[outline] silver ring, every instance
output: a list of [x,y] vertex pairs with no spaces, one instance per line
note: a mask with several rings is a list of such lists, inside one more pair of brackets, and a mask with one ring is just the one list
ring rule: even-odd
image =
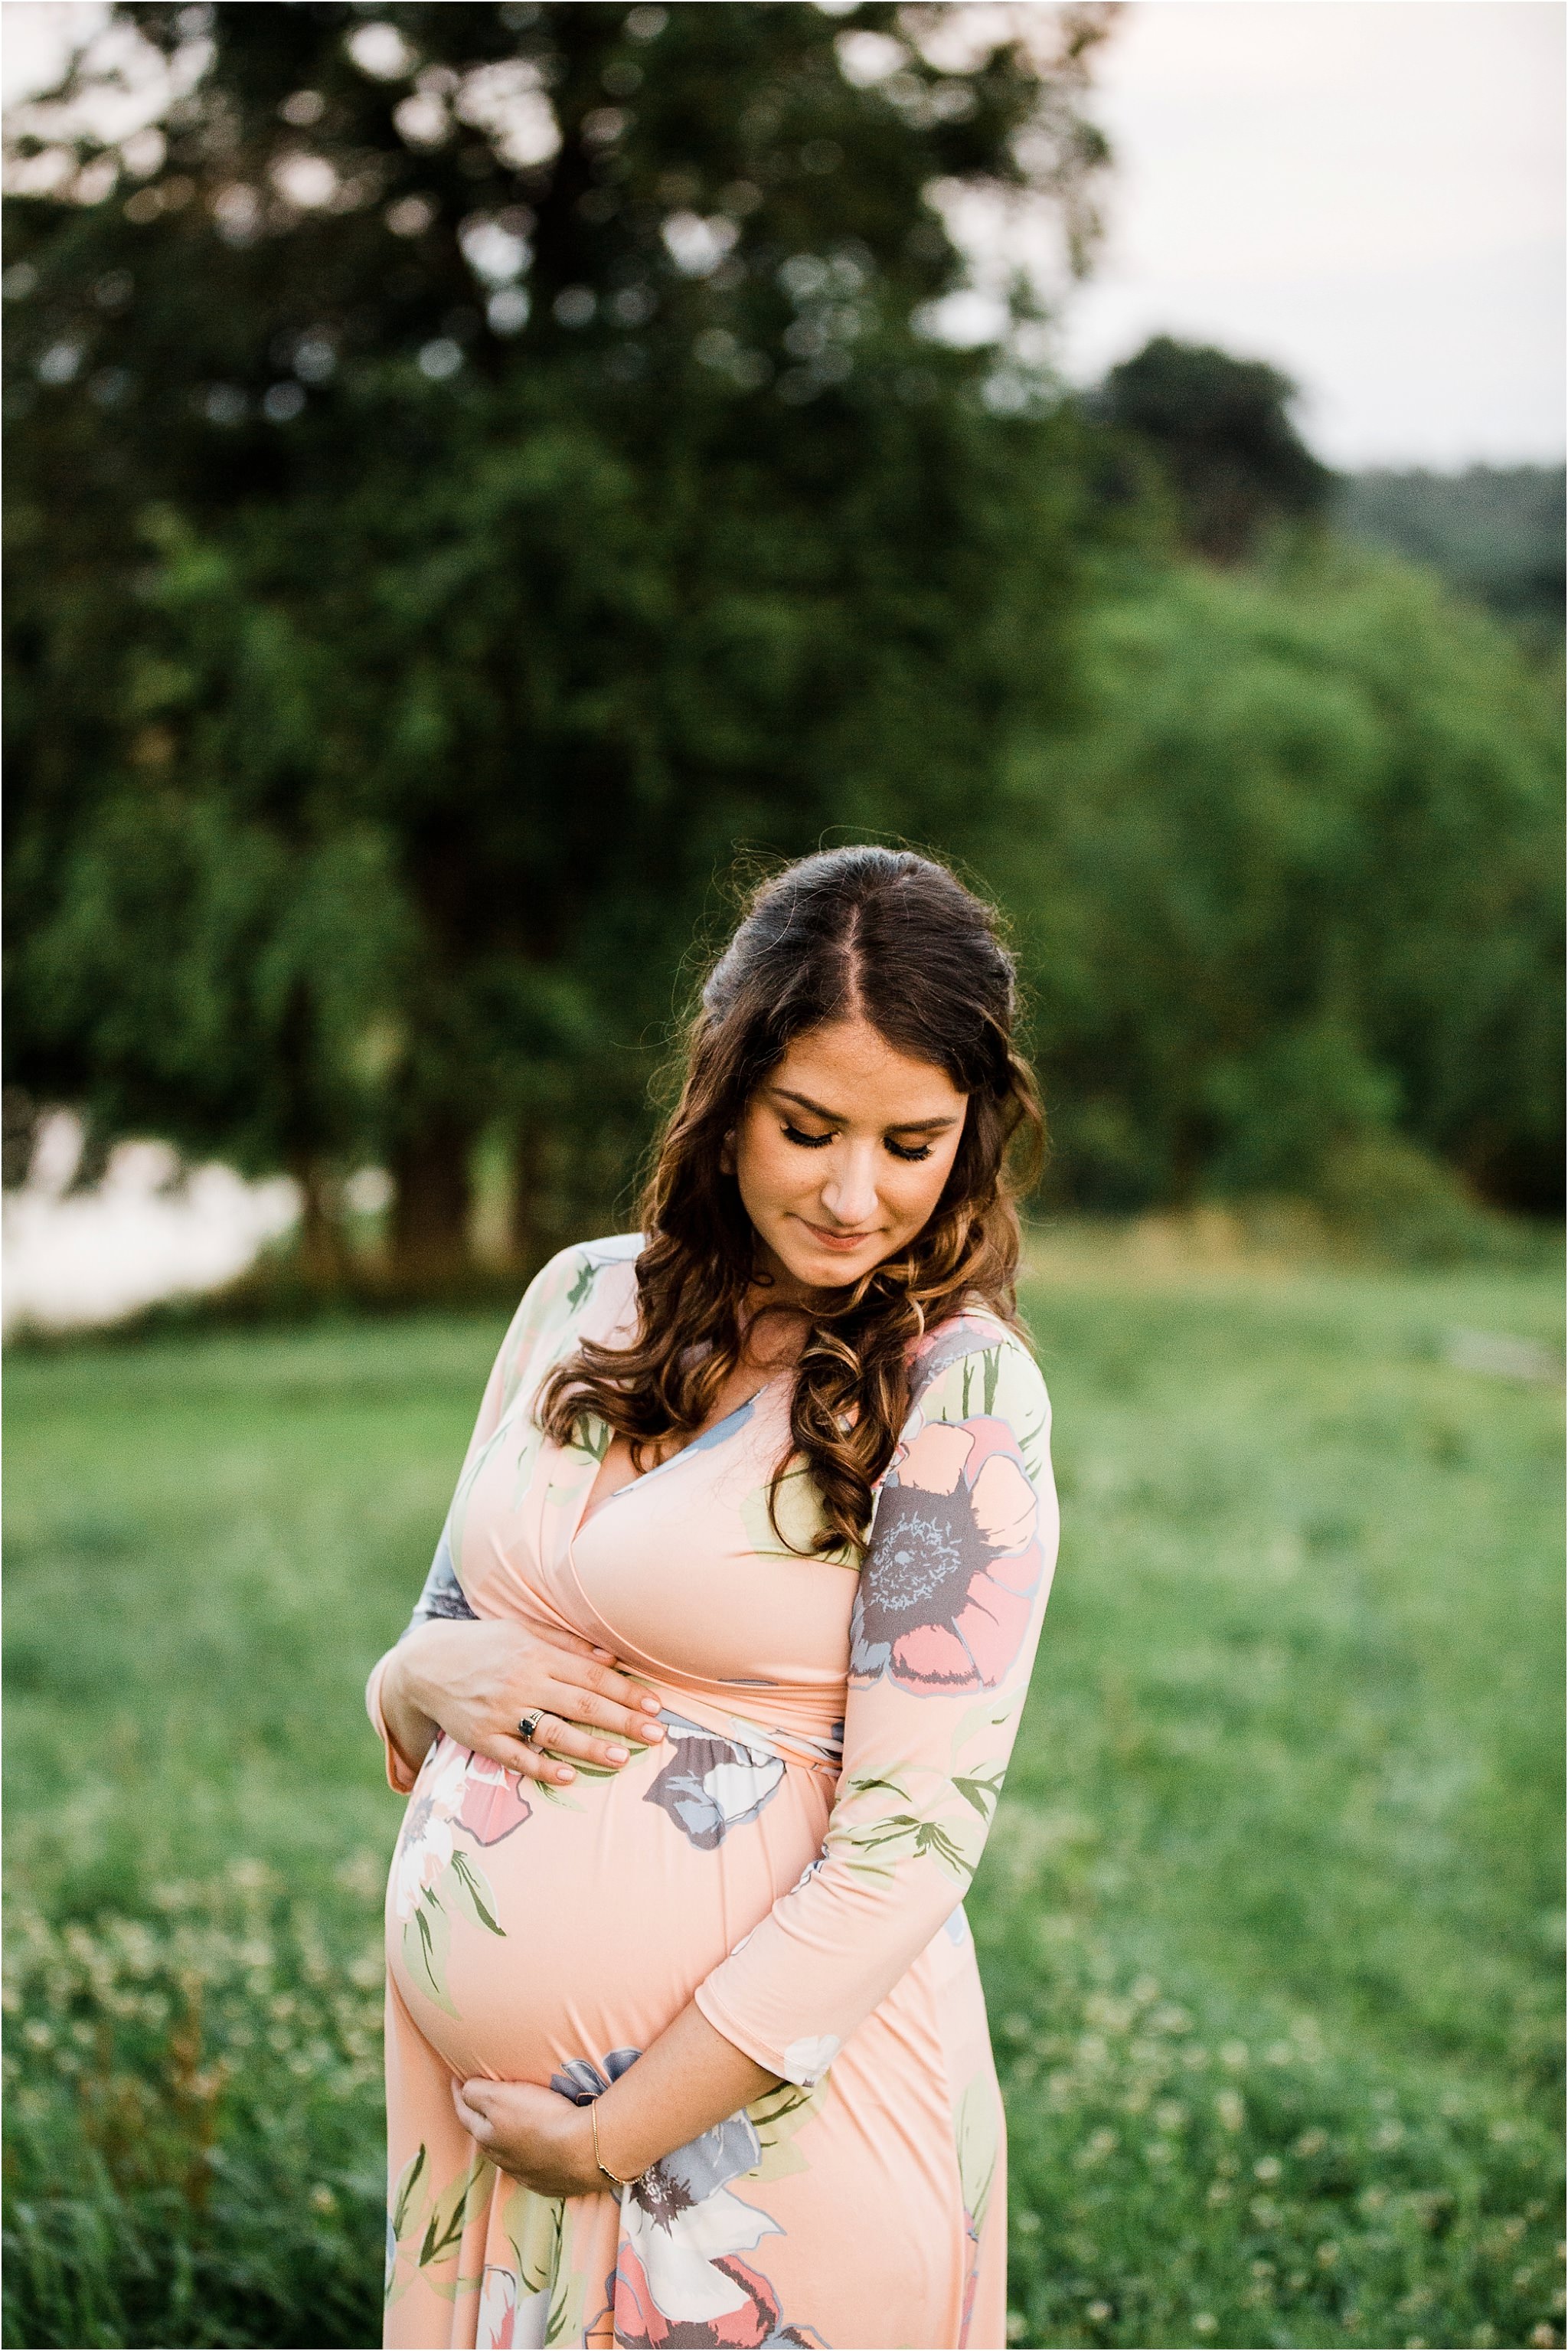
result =
[[517,1732],[523,1743],[531,1745],[538,1725],[544,1718],[545,1709],[530,1709],[518,1719]]

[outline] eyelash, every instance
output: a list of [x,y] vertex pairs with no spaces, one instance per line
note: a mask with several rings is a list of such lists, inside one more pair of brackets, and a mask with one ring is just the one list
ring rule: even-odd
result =
[[[914,1147],[901,1146],[888,1139],[885,1146],[895,1159],[913,1164],[930,1158],[932,1146],[928,1144]],[[832,1139],[831,1134],[808,1135],[787,1123],[781,1128],[785,1137],[796,1144],[810,1149],[823,1147]]]

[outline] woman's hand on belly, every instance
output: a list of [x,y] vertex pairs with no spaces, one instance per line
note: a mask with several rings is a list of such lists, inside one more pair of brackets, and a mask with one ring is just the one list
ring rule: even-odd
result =
[[[618,1771],[629,1758],[628,1740],[645,1745],[664,1737],[659,1698],[613,1669],[605,1652],[564,1632],[545,1638],[507,1620],[434,1619],[408,1633],[391,1654],[380,1689],[381,1710],[394,1744],[411,1766],[417,1768],[439,1730],[460,1745],[532,1779],[565,1782],[574,1777],[568,1757]],[[518,1736],[519,1718],[537,1709],[543,1713],[530,1743]]]
[[691,2001],[593,2105],[600,2126],[598,2153],[594,2146],[594,2116],[555,2092],[530,2083],[476,2077],[451,2083],[454,2105],[461,2124],[489,2159],[542,2196],[567,2196],[608,2190],[612,2178],[623,2185],[778,2086],[779,2077],[765,2070],[711,2024]]
[[459,2121],[492,2162],[541,2197],[555,2198],[601,2192],[610,2186],[593,2154],[591,2115],[558,2094],[532,2084],[476,2080],[451,2083],[452,2097]]

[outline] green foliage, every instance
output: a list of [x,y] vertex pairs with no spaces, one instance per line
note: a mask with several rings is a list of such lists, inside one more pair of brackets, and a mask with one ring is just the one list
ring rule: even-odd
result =
[[[1041,1259],[1026,1298],[1052,1391],[1067,1540],[1029,1712],[971,1903],[1010,2115],[1014,2304],[1022,2344],[1516,2344],[1560,2339],[1552,2288],[1559,1719],[1559,1400],[1552,1388],[1477,1370],[1456,1332],[1561,1343],[1561,1285],[1551,1275],[1175,1274],[1061,1248]],[[13,1365],[7,1656],[12,1927],[6,2335],[17,2344],[371,2342],[382,2248],[372,1970],[374,1891],[396,1826],[359,1690],[421,1580],[500,1322],[449,1317],[20,1356]]]
[[[1174,568],[1133,572],[1093,606],[1084,644],[1087,708],[1077,729],[1038,741],[1018,757],[998,839],[980,861],[1000,877],[1025,931],[1040,1054],[1054,1106],[1061,1195],[1113,1207],[1265,1189],[1373,1204],[1368,1144],[1396,1132],[1497,1202],[1544,1211],[1560,1197],[1561,869],[1560,717],[1553,696],[1502,633],[1412,570],[1327,556],[1269,575]],[[1435,1210],[1443,1182],[1427,1171]]]
[[957,840],[990,791],[1009,725],[1061,697],[1076,497],[1055,425],[992,417],[982,398],[991,356],[934,345],[920,320],[962,273],[928,189],[1020,184],[1019,137],[1071,214],[1102,150],[1074,107],[1100,21],[1091,9],[1064,23],[1060,54],[965,10],[457,5],[395,5],[372,27],[351,7],[216,9],[203,49],[184,9],[139,5],[118,12],[195,78],[167,115],[165,154],[141,186],[80,200],[107,157],[34,108],[77,193],[16,199],[11,253],[13,850],[12,1077],[37,1096],[82,1102],[106,1132],[144,1127],[328,1187],[334,1169],[379,1155],[399,1176],[394,1245],[438,1268],[462,1254],[473,1150],[493,1130],[518,1163],[517,1251],[535,1258],[573,1217],[604,1217],[644,1128],[643,1040],[661,1031],[694,919],[737,844],[791,854],[837,825]]
[[[15,125],[10,258],[8,1164],[29,1102],[80,1104],[103,1142],[139,1130],[303,1182],[302,1277],[329,1289],[347,1263],[340,1177],[369,1159],[394,1170],[389,1250],[401,1282],[465,1282],[478,1168],[500,1255],[528,1264],[583,1226],[619,1224],[690,938],[737,851],[783,857],[847,832],[913,839],[969,861],[1021,919],[1059,1142],[1058,1196],[1092,1207],[1306,1189],[1348,1230],[1397,1224],[1406,1253],[1455,1255],[1479,1238],[1468,1194],[1532,1210],[1560,1198],[1555,725],[1547,693],[1495,634],[1407,573],[1301,549],[1285,569],[1276,523],[1322,515],[1328,480],[1290,421],[1291,387],[1269,367],[1161,339],[1111,375],[1097,402],[1012,413],[1014,361],[933,341],[928,314],[963,277],[933,191],[1049,190],[1081,251],[1103,145],[1079,106],[1104,10],[1068,10],[1042,28],[967,7],[394,5],[375,17],[335,1],[319,8],[120,6],[114,29],[161,50],[182,86],[152,144],[124,156],[82,126],[102,56]],[[1215,577],[1152,556],[1169,521],[1224,564],[1274,546],[1273,568]]]
[[1543,649],[1563,648],[1564,590],[1564,467],[1474,465],[1456,474],[1375,469],[1343,477],[1335,493],[1335,519],[1349,536],[1438,571],[1454,589],[1483,604],[1519,630],[1527,643]]
[[[963,276],[933,190],[1050,189],[1082,250],[1102,143],[1079,108],[1103,9],[1052,16],[1053,50],[1006,16],[959,7],[395,5],[371,22],[338,2],[308,9],[122,5],[115,27],[160,49],[183,89],[152,144],[127,158],[82,127],[102,56],[15,125],[10,255],[8,1165],[30,1101],[80,1104],[96,1140],[147,1130],[304,1185],[303,1278],[330,1288],[348,1262],[340,1178],[369,1159],[392,1167],[394,1280],[461,1287],[482,1169],[499,1255],[527,1264],[582,1227],[620,1223],[689,941],[737,851],[787,856],[846,832],[914,839],[970,861],[1021,920],[1059,1143],[1057,1196],[1090,1207],[1305,1190],[1354,1235],[1382,1222],[1406,1254],[1453,1257],[1486,1239],[1472,1198],[1537,1211],[1561,1199],[1557,725],[1544,680],[1415,574],[1291,541],[1276,525],[1322,515],[1330,480],[1294,432],[1289,383],[1266,366],[1158,338],[1083,405],[998,414],[1013,362],[933,342],[928,314]],[[1425,502],[1434,557],[1483,586],[1485,521],[1513,476],[1475,475]],[[1389,482],[1345,511],[1393,535]],[[1227,572],[1161,563],[1170,528]]]

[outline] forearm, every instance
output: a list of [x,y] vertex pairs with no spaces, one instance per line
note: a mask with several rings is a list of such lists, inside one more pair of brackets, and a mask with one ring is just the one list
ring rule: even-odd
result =
[[687,2006],[598,2101],[599,2147],[604,2163],[617,2177],[631,2178],[719,2124],[778,2085],[779,2077],[761,2067],[709,2023],[694,2002]]

